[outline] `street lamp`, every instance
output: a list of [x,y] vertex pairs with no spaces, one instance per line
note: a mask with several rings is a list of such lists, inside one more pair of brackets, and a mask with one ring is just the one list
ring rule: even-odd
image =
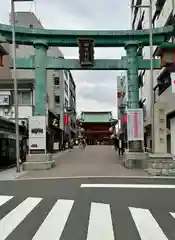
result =
[[16,68],[16,47],[15,30],[15,2],[30,2],[34,0],[11,0],[11,16],[12,34],[12,49],[13,67],[12,76],[14,83],[14,89],[15,107],[15,119],[16,137],[16,171],[19,172],[20,172],[20,165],[19,158],[20,160],[19,142],[19,138],[18,113],[18,92],[17,85]]
[[[149,5],[131,5],[131,11],[134,7],[139,8],[149,8],[149,36],[150,54],[150,72],[151,90],[151,119],[152,117],[151,125],[151,129],[152,147],[152,153],[156,152],[155,151],[154,133],[155,126],[154,125],[154,89],[154,83],[153,66],[153,36],[152,19],[152,0],[149,0]],[[132,28],[133,30],[133,25]]]

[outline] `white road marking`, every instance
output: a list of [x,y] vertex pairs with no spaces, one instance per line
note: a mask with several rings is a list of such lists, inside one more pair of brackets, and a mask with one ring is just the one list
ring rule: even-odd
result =
[[152,215],[148,209],[135,208],[129,207],[131,214],[136,226],[140,236],[141,240],[168,240],[161,228],[159,226],[157,222]]
[[7,202],[14,197],[12,196],[6,196],[0,195],[0,206],[1,206]]
[[0,238],[1,240],[5,240],[12,231],[21,223],[24,219],[36,206],[42,199],[43,198],[34,198],[30,197],[25,200],[19,205],[5,216],[1,221],[0,219]]
[[170,212],[170,213],[175,220],[175,213]]
[[151,184],[81,184],[81,188],[142,188],[146,189],[144,188],[157,189],[174,189],[175,187],[175,185],[167,185]]
[[33,238],[33,240],[56,240],[60,239],[62,233],[68,218],[74,202],[73,200],[58,200],[49,213],[39,229],[38,230]]
[[108,204],[94,203],[91,204],[91,209],[90,213],[88,231],[87,240],[114,240],[113,226],[112,223],[110,207]]

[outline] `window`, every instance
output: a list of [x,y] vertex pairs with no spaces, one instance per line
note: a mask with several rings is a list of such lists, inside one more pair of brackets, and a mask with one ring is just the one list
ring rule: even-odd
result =
[[31,105],[32,103],[32,93],[29,91],[19,91],[18,94],[18,104],[21,105]]
[[159,89],[158,93],[159,97],[171,84],[171,79],[170,74],[168,74],[164,76],[159,80],[158,81]]
[[59,86],[60,84],[60,78],[58,77],[54,77],[54,85]]
[[55,102],[56,104],[60,104],[60,96],[56,95],[55,96]]

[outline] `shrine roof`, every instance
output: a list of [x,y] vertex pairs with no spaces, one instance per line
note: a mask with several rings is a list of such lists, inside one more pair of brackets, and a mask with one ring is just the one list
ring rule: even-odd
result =
[[85,111],[81,112],[81,117],[80,121],[82,122],[91,123],[107,123],[115,121],[117,122],[117,120],[112,118],[112,112],[110,111],[99,111],[95,112],[91,111]]

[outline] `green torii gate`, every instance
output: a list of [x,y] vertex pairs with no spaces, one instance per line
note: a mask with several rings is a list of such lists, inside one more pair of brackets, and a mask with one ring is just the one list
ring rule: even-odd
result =
[[[139,108],[139,93],[138,70],[141,69],[150,69],[150,60],[138,56],[137,51],[140,46],[149,46],[149,30],[139,30],[111,31],[67,30],[32,29],[20,27],[15,27],[16,37],[16,43],[23,45],[32,45],[35,49],[35,56],[27,58],[16,59],[16,65],[17,69],[35,69],[35,78],[36,82],[35,95],[35,108],[34,115],[45,116],[45,94],[47,90],[46,87],[46,71],[52,69],[90,70],[127,70],[128,80],[128,108]],[[77,47],[78,45],[77,40],[81,38],[93,39],[94,43],[94,47],[124,47],[126,51],[127,56],[120,59],[100,59],[94,60],[93,66],[82,66],[78,60],[74,59],[55,58],[47,56],[47,51],[49,47]],[[161,28],[157,28],[153,30],[153,45],[158,46],[174,35],[174,26],[168,26]],[[0,42],[7,42],[12,43],[12,31],[11,26],[2,24],[0,24]],[[161,68],[160,60],[153,59],[153,68],[157,69]]]

